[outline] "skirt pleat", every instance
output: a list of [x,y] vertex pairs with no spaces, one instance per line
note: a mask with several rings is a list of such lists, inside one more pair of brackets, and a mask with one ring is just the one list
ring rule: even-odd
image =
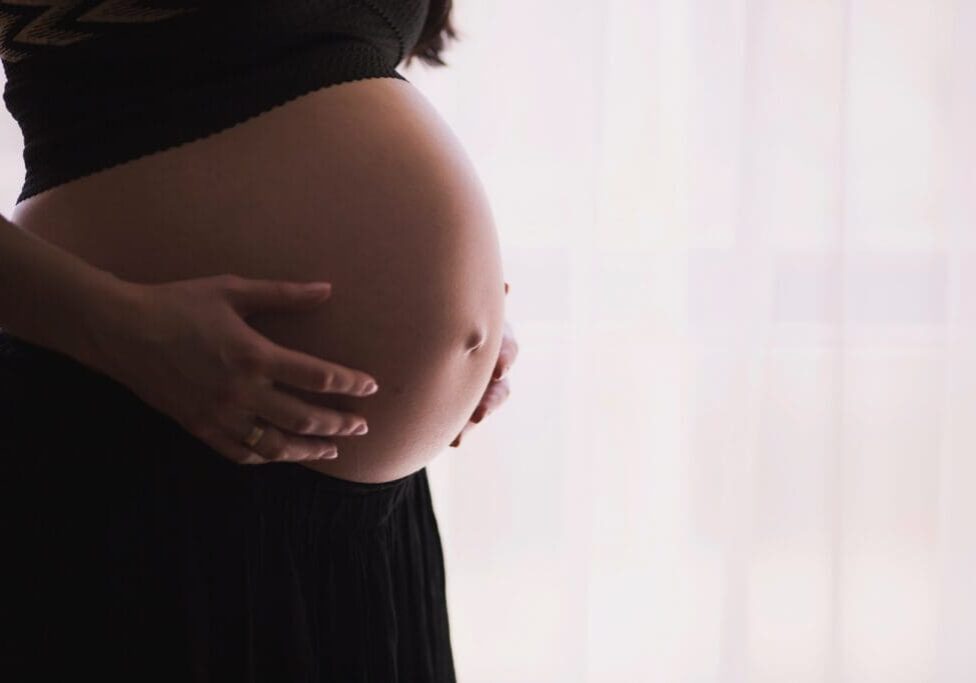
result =
[[455,681],[446,599],[443,554],[425,468],[393,482],[362,484],[324,475],[292,462],[243,467],[225,459],[115,381],[63,355],[0,331],[0,464],[3,488],[0,537],[5,545],[0,598],[8,624],[18,625],[4,646],[4,681],[61,681],[88,674],[100,680],[261,683],[451,683]]

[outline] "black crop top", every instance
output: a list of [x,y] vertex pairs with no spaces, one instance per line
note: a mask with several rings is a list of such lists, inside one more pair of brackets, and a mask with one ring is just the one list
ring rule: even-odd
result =
[[0,54],[7,79],[2,98],[23,132],[25,177],[17,202],[61,183],[157,151],[206,136],[323,86],[367,78],[386,77],[408,80],[396,69],[420,37],[430,0],[0,0]]

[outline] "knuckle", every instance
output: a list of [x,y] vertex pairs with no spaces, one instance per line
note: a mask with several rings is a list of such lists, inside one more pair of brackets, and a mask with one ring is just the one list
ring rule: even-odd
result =
[[231,273],[223,273],[214,277],[215,282],[221,287],[227,289],[235,289],[240,286],[242,279],[238,275]]
[[304,434],[313,432],[316,426],[316,420],[310,416],[306,415],[300,415],[293,418],[291,428],[293,432]]
[[329,422],[331,422],[328,433],[336,435],[346,432],[350,426],[346,420],[340,416],[336,416]]
[[231,381],[223,384],[215,393],[215,399],[209,410],[210,414],[215,417],[231,408],[239,405],[245,401],[246,393],[242,383],[235,381]]
[[335,386],[335,375],[333,371],[326,369],[320,371],[320,373],[318,382],[320,387],[324,390],[328,390]]
[[236,367],[243,371],[250,372],[260,372],[266,367],[267,361],[267,356],[264,350],[252,344],[243,344],[233,349],[231,358]]
[[247,344],[241,339],[236,337],[219,347],[219,358],[223,365],[232,367],[236,365],[241,357],[248,353]]

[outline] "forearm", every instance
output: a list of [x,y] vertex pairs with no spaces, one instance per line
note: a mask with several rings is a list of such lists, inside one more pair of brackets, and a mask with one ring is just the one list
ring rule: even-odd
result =
[[119,318],[113,311],[124,300],[126,283],[107,271],[96,268],[73,254],[20,229],[4,217],[0,215],[0,328],[32,343],[58,351],[87,364],[92,364],[96,354],[95,333],[110,320]]

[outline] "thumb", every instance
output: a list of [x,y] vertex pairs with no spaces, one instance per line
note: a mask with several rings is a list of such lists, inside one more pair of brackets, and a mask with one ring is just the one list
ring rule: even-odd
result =
[[233,306],[240,314],[245,315],[262,310],[287,308],[304,307],[319,303],[331,295],[331,284],[326,282],[309,282],[305,283],[285,281],[259,280],[245,280],[245,281],[233,289],[229,297]]

